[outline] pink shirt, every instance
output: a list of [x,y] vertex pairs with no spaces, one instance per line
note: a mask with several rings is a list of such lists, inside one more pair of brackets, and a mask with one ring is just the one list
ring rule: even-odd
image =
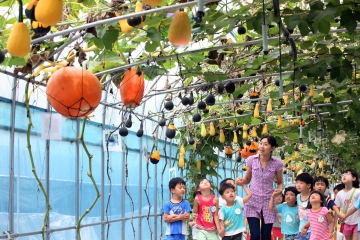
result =
[[216,207],[214,203],[214,200],[215,196],[213,193],[210,198],[210,199],[206,201],[203,199],[201,193],[197,195],[199,201],[198,214],[198,216],[196,220],[196,228],[199,230],[204,230],[208,232],[212,232],[216,231],[216,226],[214,220],[214,215],[216,211]]
[[329,235],[329,224],[326,215],[329,211],[326,207],[322,207],[318,212],[313,212],[311,208],[307,211],[307,215],[309,220],[311,229],[310,240],[330,240]]
[[277,172],[283,170],[283,165],[282,161],[274,157],[272,157],[264,169],[262,169],[259,158],[259,155],[254,155],[247,158],[246,165],[252,169],[252,178],[250,184],[250,189],[252,196],[249,201],[245,205],[245,210],[244,208],[245,217],[255,217],[259,218],[261,210],[263,212],[264,220],[265,224],[276,222],[276,212],[269,210],[268,206],[274,189],[274,181]]

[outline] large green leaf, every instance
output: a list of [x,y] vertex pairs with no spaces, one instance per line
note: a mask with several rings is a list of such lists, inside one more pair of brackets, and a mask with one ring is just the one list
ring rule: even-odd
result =
[[355,15],[351,9],[349,8],[343,11],[342,10],[340,24],[345,27],[348,31],[349,33],[353,33],[357,25],[357,23]]
[[351,80],[353,69],[351,63],[346,59],[345,58],[342,62],[336,61],[332,61],[330,65],[332,67],[331,72],[331,77],[332,79],[336,79],[337,82],[341,82],[347,78],[350,78]]

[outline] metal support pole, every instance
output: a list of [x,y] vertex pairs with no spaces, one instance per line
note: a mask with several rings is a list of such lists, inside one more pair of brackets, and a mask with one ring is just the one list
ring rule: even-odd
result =
[[[79,200],[80,202],[80,190],[79,183],[80,185],[79,178],[79,171],[80,169],[79,164],[80,160],[79,145],[80,144],[79,141],[76,141],[75,144],[75,151],[76,155],[75,166],[75,223],[77,223],[79,219],[80,205]],[[76,119],[76,133],[78,137],[80,134],[80,119]],[[75,235],[77,240],[78,238],[76,232],[76,228],[75,230]]]
[[[142,185],[142,168],[143,144],[143,138],[145,137],[140,137],[139,140],[139,158],[138,156],[139,164],[139,169],[140,173],[139,174],[139,178],[138,197],[139,207],[138,212],[139,210],[139,215],[142,215],[142,194],[143,190]],[[140,240],[144,239],[142,237],[142,219],[139,219],[138,230],[138,239]],[[145,104],[143,104],[142,107],[142,114],[144,114],[145,110]]]
[[15,76],[13,80],[12,95],[11,109],[10,128],[10,139],[9,144],[10,148],[9,169],[9,200],[8,219],[9,223],[8,221],[9,230],[10,232],[14,232],[14,163],[14,159],[15,151],[14,153],[15,137],[15,123],[16,103],[17,83],[17,79]]
[[[155,165],[154,175],[154,214],[158,213],[157,212],[157,200],[158,192],[157,194],[158,188],[157,189],[158,182],[158,175],[157,166],[159,165]],[[158,239],[157,236],[157,221],[158,219],[156,215],[154,218],[154,239]]]
[[[104,174],[105,168],[105,153],[102,146],[101,147],[101,194],[101,221],[103,222],[105,218],[105,172]],[[107,108],[104,104],[103,108],[102,125],[102,129],[103,131],[105,130],[106,120],[106,108]],[[104,240],[105,240],[105,224],[102,224],[101,227],[101,239]],[[107,85],[106,90],[104,94],[104,101],[107,101],[108,91],[110,85],[111,84]],[[104,141],[104,136],[103,132],[101,134],[102,138],[102,144]]]
[[[125,178],[125,168],[126,168],[125,164],[125,160],[126,156],[125,155],[125,151],[123,151],[122,154],[122,175],[121,192],[121,217],[124,218],[125,216],[125,183],[126,185]],[[125,222],[124,220],[121,224],[121,230],[122,228],[121,235],[122,235],[121,239],[126,239],[125,236]],[[124,143],[126,143],[126,137],[123,138]],[[123,146],[123,149],[125,149],[125,146]]]
[[[45,186],[47,195],[50,202],[50,139],[46,139],[45,159],[45,160],[45,176],[46,182]],[[46,222],[46,229],[50,229],[51,228],[50,223],[50,213],[47,217]],[[46,232],[45,239],[48,240],[50,239],[50,233],[48,232]],[[47,112],[49,113],[51,109],[49,103],[47,103]],[[48,206],[47,206],[45,202],[45,208],[46,210]],[[51,120],[50,123],[51,125]]]

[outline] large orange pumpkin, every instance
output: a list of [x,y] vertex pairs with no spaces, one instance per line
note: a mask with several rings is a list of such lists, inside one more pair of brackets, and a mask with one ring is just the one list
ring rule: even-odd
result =
[[61,68],[54,73],[50,78],[46,88],[47,99],[54,109],[63,116],[69,118],[79,118],[84,117],[93,112],[100,102],[102,93],[101,86],[98,78],[89,71],[81,68],[68,66]]
[[240,151],[240,153],[242,158],[246,159],[250,156],[257,154],[258,150],[258,146],[257,142],[254,141],[250,143],[250,145],[245,144],[244,148]]
[[141,102],[143,97],[144,89],[144,76],[143,72],[139,69],[134,68],[130,68],[130,69],[126,71],[122,80],[120,84],[120,94],[121,100],[125,106],[131,108],[135,108],[140,105]]

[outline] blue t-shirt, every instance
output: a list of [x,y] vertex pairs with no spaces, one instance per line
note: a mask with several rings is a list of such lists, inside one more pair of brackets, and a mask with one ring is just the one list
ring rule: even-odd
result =
[[291,207],[286,203],[283,203],[276,206],[276,211],[277,213],[281,213],[282,217],[281,218],[281,233],[283,234],[290,235],[297,234],[299,231],[299,224],[300,224],[298,212],[298,205]]
[[[299,232],[301,232],[303,226],[308,222],[307,212],[308,198],[306,201],[302,202],[301,199],[301,194],[299,194],[298,193],[297,198],[298,214],[300,222],[299,227],[298,233]],[[310,226],[307,232],[311,232],[311,228]]]
[[[355,208],[358,209],[360,208],[360,198],[358,198],[354,205]],[[359,217],[358,226],[358,231],[360,231],[360,219]]]
[[326,198],[328,197],[323,196],[324,208],[325,206],[328,210],[332,210],[333,207],[336,206],[334,202],[331,198]]
[[[179,203],[173,203],[169,201],[165,203],[163,208],[162,213],[170,215],[174,214],[178,215],[182,213],[189,213],[193,212],[188,201],[187,200],[183,200]],[[184,235],[188,235],[188,233],[186,221],[178,220],[180,221],[170,222],[172,223],[167,223],[166,230],[166,235],[177,234]]]
[[237,198],[239,199],[236,199],[233,206],[229,207],[225,206],[225,205],[220,208],[218,213],[219,219],[224,222],[223,223],[225,231],[225,236],[232,236],[245,231],[244,216],[243,212],[244,206],[243,199],[241,198]]

